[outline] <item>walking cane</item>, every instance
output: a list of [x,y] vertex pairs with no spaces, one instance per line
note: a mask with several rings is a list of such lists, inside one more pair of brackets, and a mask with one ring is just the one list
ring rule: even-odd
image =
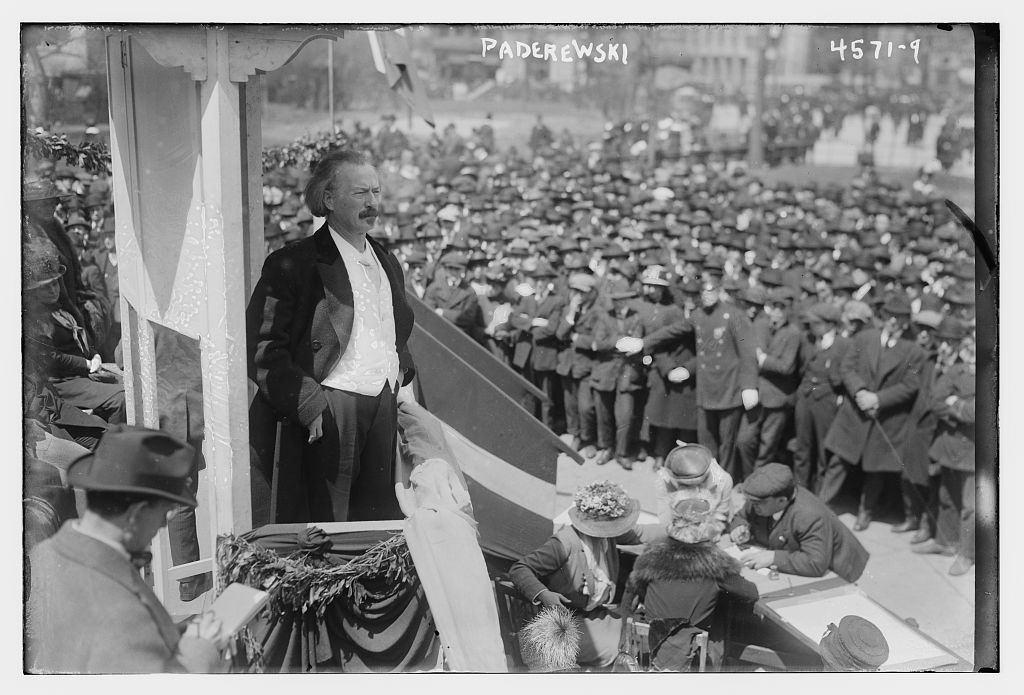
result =
[[271,485],[270,518],[269,523],[277,523],[278,492],[279,488],[282,427],[282,421],[278,420],[276,424],[276,430]]
[[[905,465],[899,452],[878,420],[876,415],[871,415],[870,417],[881,433],[883,438],[896,458],[901,470],[905,470]],[[917,496],[922,503],[922,507],[929,520],[933,524],[933,528],[937,528],[937,520],[934,516],[929,508],[928,501],[922,498],[920,493],[917,489],[917,485],[911,484],[910,488],[915,496]]]

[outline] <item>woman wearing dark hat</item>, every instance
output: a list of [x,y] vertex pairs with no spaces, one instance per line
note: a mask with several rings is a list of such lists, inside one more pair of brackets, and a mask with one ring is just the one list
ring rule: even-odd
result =
[[741,576],[739,563],[717,547],[713,540],[716,528],[710,504],[704,499],[683,499],[673,506],[671,519],[667,526],[668,537],[653,542],[637,560],[627,583],[623,604],[633,610],[642,604],[644,617],[650,625],[649,639],[652,670],[667,671],[690,670],[692,657],[691,644],[694,635],[701,631],[709,631],[708,660],[712,671],[720,667],[724,649],[720,621],[715,620],[718,603],[725,596],[750,605],[760,598],[756,586]]
[[126,422],[124,389],[112,367],[105,365],[92,347],[89,335],[73,314],[60,305],[61,289],[58,281],[67,271],[55,247],[43,237],[30,237],[25,243],[25,262],[23,266],[23,285],[26,308],[25,332],[27,353],[38,358],[55,394],[64,401],[112,423]]
[[601,668],[609,666],[617,656],[622,617],[612,612],[619,569],[618,543],[629,545],[645,543],[661,535],[659,530],[636,526],[640,504],[616,484],[604,481],[587,484],[577,491],[569,515],[571,526],[561,528],[547,542],[518,561],[510,569],[511,579],[524,597],[535,604],[547,606],[563,605],[573,609],[582,620],[583,632],[578,662],[582,666]]
[[708,502],[711,510],[708,523],[712,540],[716,540],[727,527],[732,515],[732,497],[733,478],[718,464],[710,450],[698,444],[677,445],[666,457],[664,467],[657,471],[657,510],[659,521],[665,525],[671,524],[674,506],[685,499],[702,499]]
[[180,505],[197,506],[188,481],[194,453],[191,447],[160,431],[121,426],[107,431],[96,450],[73,462],[67,471],[70,484],[85,491],[87,509],[81,519],[67,522],[54,536],[38,544],[31,553],[31,587],[27,608],[27,670],[37,673],[111,673],[206,672],[226,670],[221,654],[228,636],[222,635],[219,621],[207,612],[192,622],[183,635],[137,570],[148,562],[150,542]]

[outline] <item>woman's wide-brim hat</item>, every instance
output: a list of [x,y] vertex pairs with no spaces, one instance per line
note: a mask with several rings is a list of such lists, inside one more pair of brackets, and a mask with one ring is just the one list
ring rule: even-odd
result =
[[72,463],[68,470],[69,485],[85,490],[130,493],[161,498],[192,507],[198,504],[189,484],[193,471],[195,451],[193,447],[164,432],[145,428],[117,425],[109,428],[93,452],[84,455]]
[[583,513],[575,506],[569,509],[569,518],[574,528],[580,532],[596,538],[615,538],[629,531],[636,525],[640,511],[639,502],[633,498],[629,498],[625,510],[622,515],[614,518],[594,516]]

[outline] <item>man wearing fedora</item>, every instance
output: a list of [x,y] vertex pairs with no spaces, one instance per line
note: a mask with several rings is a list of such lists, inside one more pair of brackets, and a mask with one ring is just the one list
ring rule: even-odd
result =
[[[318,162],[303,194],[312,213],[327,220],[313,235],[282,248],[268,257],[247,309],[247,332],[250,375],[260,388],[250,411],[251,432],[270,431],[269,439],[253,443],[266,485],[278,476],[277,522],[370,520],[401,518],[394,492],[398,388],[412,381],[414,368],[407,344],[415,318],[406,300],[403,272],[399,261],[368,235],[378,220],[381,193],[377,172],[360,152],[345,149],[331,151]],[[280,448],[274,445],[272,419],[281,420]],[[275,448],[279,450],[274,470],[270,470]]]
[[828,505],[838,496],[850,468],[861,467],[864,477],[855,531],[862,531],[867,528],[878,505],[884,488],[886,474],[900,474],[904,465],[900,454],[906,443],[911,411],[920,386],[925,362],[925,352],[909,339],[910,301],[904,292],[894,292],[882,307],[883,327],[866,329],[856,335],[839,368],[847,395],[826,437],[825,447],[834,453],[822,479],[821,498]]
[[754,570],[774,566],[781,572],[802,576],[819,577],[831,570],[848,582],[855,582],[860,578],[870,555],[853,534],[825,504],[806,489],[797,485],[791,469],[783,464],[772,462],[755,470],[744,482],[735,488],[738,511],[730,525],[730,538],[737,543],[750,543],[759,547],[745,552],[740,561]]
[[222,635],[219,621],[208,613],[192,621],[183,634],[138,572],[148,561],[150,542],[180,505],[194,507],[198,504],[188,485],[194,451],[186,444],[157,430],[121,426],[109,429],[95,450],[74,461],[67,471],[70,485],[85,490],[86,508],[82,518],[66,522],[54,536],[39,543],[31,552],[29,568],[31,579],[26,615],[26,670],[36,673],[131,673],[224,671],[227,664],[221,657],[228,635]]

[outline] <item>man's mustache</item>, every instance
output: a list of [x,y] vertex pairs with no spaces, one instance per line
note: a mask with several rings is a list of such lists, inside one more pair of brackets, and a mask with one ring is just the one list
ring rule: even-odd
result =
[[374,218],[378,217],[378,210],[375,208],[368,208],[359,214],[359,218],[369,218],[373,217]]

